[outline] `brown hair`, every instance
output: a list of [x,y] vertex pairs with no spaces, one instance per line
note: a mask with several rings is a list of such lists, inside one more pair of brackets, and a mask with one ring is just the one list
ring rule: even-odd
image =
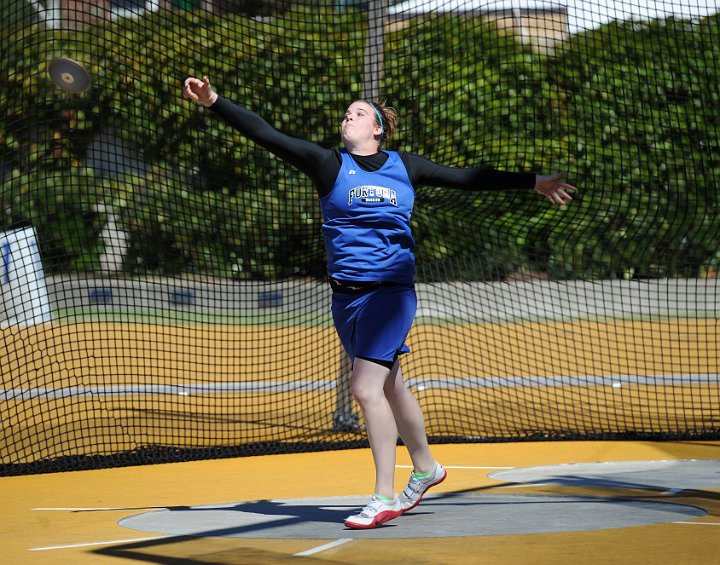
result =
[[[385,100],[374,101],[366,99],[361,99],[360,101],[367,103],[376,110],[375,120],[378,125],[382,126],[383,130],[383,135],[380,141],[380,147],[382,147],[386,141],[392,137],[397,130],[398,122],[398,115],[396,110],[392,107],[387,105]],[[381,121],[378,117],[379,114]]]

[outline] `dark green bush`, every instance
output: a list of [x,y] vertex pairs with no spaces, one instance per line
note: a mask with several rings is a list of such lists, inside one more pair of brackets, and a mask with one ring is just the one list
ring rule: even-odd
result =
[[[339,144],[339,121],[346,105],[362,94],[365,13],[316,8],[298,8],[263,22],[240,15],[211,16],[202,12],[158,13],[82,31],[46,30],[36,24],[4,28],[0,78],[0,197],[3,212],[0,230],[35,224],[51,272],[97,270],[103,245],[98,236],[106,218],[99,203],[114,210],[131,239],[124,269],[130,273],[203,273],[226,277],[251,278],[320,275],[324,268],[319,209],[310,181],[250,142],[208,112],[181,97],[181,85],[187,75],[209,75],[221,94],[258,112],[276,128],[330,147]],[[646,24],[611,24],[573,37],[549,56],[540,55],[510,35],[472,19],[435,15],[386,34],[383,94],[401,113],[401,129],[391,147],[410,150],[452,166],[493,166],[510,171],[564,172],[582,191],[569,208],[551,208],[539,195],[523,192],[464,192],[425,187],[419,190],[414,222],[421,276],[434,280],[444,277],[437,266],[447,266],[447,278],[494,279],[520,268],[543,270],[564,278],[663,276],[695,276],[718,265],[719,90],[720,36],[717,17],[696,24],[671,20]],[[93,76],[92,90],[81,95],[63,93],[47,79],[47,61],[60,54],[80,60]],[[123,171],[87,170],[99,133],[112,132],[125,152]]]
[[567,94],[568,168],[574,168],[584,184],[583,206],[572,209],[567,226],[546,224],[542,230],[552,247],[561,239],[575,241],[564,253],[552,257],[552,262],[566,272],[584,276],[695,276],[718,261],[718,190],[720,178],[720,135],[718,111],[720,75],[720,21],[716,15],[698,24],[670,19],[642,24],[612,24],[572,39],[563,53],[550,67]]

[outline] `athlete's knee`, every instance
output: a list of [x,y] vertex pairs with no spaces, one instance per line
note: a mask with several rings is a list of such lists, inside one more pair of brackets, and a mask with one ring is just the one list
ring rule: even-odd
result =
[[391,393],[386,393],[386,397],[394,413],[395,413],[402,418],[408,417],[408,415],[414,415],[420,408],[418,401],[411,391],[404,385],[400,390],[396,389]]
[[390,402],[396,402],[401,400],[409,391],[401,378],[389,378],[384,385],[384,394]]
[[363,409],[373,404],[384,400],[384,392],[382,387],[374,383],[356,379],[352,382],[352,393],[354,398],[360,406]]
[[384,390],[386,397],[390,400],[391,398],[400,400],[406,396],[412,394],[407,387],[401,374],[399,364],[396,364],[386,380],[384,384]]
[[371,360],[356,357],[353,366],[352,385],[351,387],[354,399],[363,407],[369,405],[375,402],[386,402],[384,389],[384,385],[390,373],[389,369]]

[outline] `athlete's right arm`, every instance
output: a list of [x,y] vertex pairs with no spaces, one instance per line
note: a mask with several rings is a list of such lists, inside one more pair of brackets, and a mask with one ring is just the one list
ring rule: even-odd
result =
[[283,160],[294,166],[315,180],[315,173],[323,162],[328,158],[332,151],[309,141],[289,136],[275,129],[256,113],[235,104],[222,97],[218,97],[216,101],[209,109],[242,134]]
[[277,130],[255,113],[239,106],[220,96],[212,90],[209,79],[205,77],[201,80],[191,77],[185,80],[184,89],[185,96],[207,107],[234,128],[245,136],[309,176],[318,189],[325,180],[318,177],[318,171],[327,166],[328,160],[333,158],[334,152],[309,141],[289,136]]

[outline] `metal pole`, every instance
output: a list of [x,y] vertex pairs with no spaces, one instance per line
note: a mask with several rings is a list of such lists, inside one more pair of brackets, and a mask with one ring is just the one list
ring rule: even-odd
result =
[[54,29],[60,27],[60,0],[49,0],[43,4],[40,0],[28,0],[28,2],[36,11],[39,19],[45,24],[47,28]]
[[384,29],[388,11],[388,0],[369,0],[368,15],[368,29],[364,55],[363,98],[370,99],[377,99],[380,95],[381,82],[384,60]]

